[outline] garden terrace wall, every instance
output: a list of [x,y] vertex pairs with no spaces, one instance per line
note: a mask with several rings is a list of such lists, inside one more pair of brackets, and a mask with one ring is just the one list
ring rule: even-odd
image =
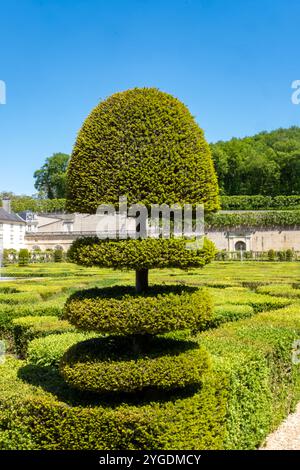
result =
[[249,227],[245,226],[241,226],[233,227],[226,225],[218,227],[209,226],[206,232],[206,237],[212,241],[218,250],[225,250],[231,252],[237,251],[236,244],[239,242],[244,242],[246,251],[259,252],[266,252],[272,249],[276,251],[291,249],[296,252],[300,252],[300,223],[299,226],[276,226],[272,227],[266,226],[253,226]]

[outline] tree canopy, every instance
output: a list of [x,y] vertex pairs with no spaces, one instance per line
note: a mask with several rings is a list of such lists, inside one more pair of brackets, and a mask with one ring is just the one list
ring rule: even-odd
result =
[[62,153],[54,153],[52,156],[47,158],[45,163],[39,170],[35,171],[34,175],[35,181],[35,187],[39,192],[39,196],[48,198],[49,199],[56,199],[64,198],[66,194],[66,172],[70,156],[66,154]]
[[275,196],[300,194],[300,127],[292,127],[288,129],[280,129],[270,132],[262,132],[253,136],[240,139],[234,138],[227,142],[221,141],[211,145],[212,154],[222,194],[231,195],[254,195],[258,194]]

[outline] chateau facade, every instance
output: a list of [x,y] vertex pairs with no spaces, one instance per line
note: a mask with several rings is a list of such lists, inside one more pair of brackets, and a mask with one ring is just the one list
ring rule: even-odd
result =
[[[0,209],[0,250],[27,248],[31,251],[38,250],[44,251],[48,249],[61,249],[66,252],[74,240],[83,236],[92,236],[107,230],[107,221],[104,225],[99,215],[81,214],[35,214],[29,211],[18,214],[13,214],[10,209],[10,200],[4,200]],[[227,227],[207,230],[206,235],[216,246],[218,250],[230,252],[248,251],[257,252],[266,252],[271,249],[277,251],[290,249],[300,253],[300,227],[278,227],[268,228],[264,227],[240,228],[231,228]],[[130,219],[128,229],[134,231],[135,220]],[[112,219],[108,226],[113,227]]]
[[[27,223],[26,242],[26,246],[30,249],[40,248],[42,250],[49,248],[61,248],[66,252],[74,240],[79,237],[86,236],[92,236],[101,231],[101,223],[98,216],[94,215],[80,214],[62,214],[45,216],[34,215],[32,219]],[[277,251],[291,249],[300,253],[300,227],[274,227],[270,228],[258,227],[254,227],[250,229],[232,228],[225,228],[206,230],[206,237],[214,242],[218,250],[224,250],[230,252],[241,251],[265,252],[271,249]],[[134,221],[130,221],[133,223],[132,230],[134,230]]]
[[2,202],[2,206],[0,209],[0,253],[5,249],[12,249],[19,250],[25,247],[26,222],[18,215],[11,212],[10,205],[10,200],[4,199]]

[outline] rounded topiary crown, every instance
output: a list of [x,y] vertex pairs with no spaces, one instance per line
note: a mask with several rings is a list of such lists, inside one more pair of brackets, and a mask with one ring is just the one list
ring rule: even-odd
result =
[[201,130],[185,105],[175,98],[154,88],[137,88],[123,92],[116,93],[98,105],[85,121],[75,144],[68,170],[68,193],[67,210],[94,214],[99,204],[106,203],[118,204],[120,196],[127,196],[128,203],[143,203],[148,206],[152,204],[197,203],[204,203],[207,211],[213,211],[219,209],[218,186],[209,147]]

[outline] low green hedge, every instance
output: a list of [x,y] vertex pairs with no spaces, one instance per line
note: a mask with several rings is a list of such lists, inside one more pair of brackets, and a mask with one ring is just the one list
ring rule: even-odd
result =
[[197,343],[179,341],[161,338],[113,337],[92,339],[77,344],[71,347],[65,354],[60,365],[60,370],[64,378],[69,385],[80,390],[99,393],[118,392],[133,392],[140,391],[146,388],[168,390],[190,386],[194,386],[201,383],[203,372],[207,370],[210,364],[209,357],[206,351],[202,348],[197,348]]
[[52,285],[39,285],[31,284],[27,283],[29,284],[24,284],[19,287],[19,289],[23,292],[30,292],[34,293],[39,294],[42,300],[47,300],[59,294],[63,291],[64,291],[68,290],[60,286]]
[[4,304],[13,305],[19,304],[32,303],[37,302],[41,300],[41,296],[37,293],[31,292],[16,292],[18,293],[13,293],[9,294],[5,293],[0,293],[0,304]]
[[74,241],[67,255],[71,261],[84,266],[98,266],[119,269],[135,269],[139,270],[143,269],[171,267],[185,269],[198,267],[202,267],[213,260],[216,253],[216,249],[213,243],[207,239],[204,240],[203,248],[197,250],[191,249],[187,249],[187,244],[192,242],[188,240],[175,238],[167,239],[162,238],[158,239],[151,238],[134,240],[121,240],[117,241],[105,240],[100,240],[96,237],[92,238],[87,237],[78,239]]
[[290,305],[293,301],[293,299],[284,297],[275,297],[270,295],[264,294],[256,293],[247,289],[241,290],[234,288],[227,288],[223,289],[216,289],[210,290],[210,293],[216,306],[227,304],[236,305],[248,305],[253,308],[255,313],[257,313],[268,310],[281,308]]
[[21,291],[17,289],[15,285],[6,285],[6,284],[1,282],[0,287],[0,293],[3,294],[13,294],[21,292]]
[[278,296],[292,298],[300,298],[300,290],[298,289],[294,289],[291,285],[287,285],[284,284],[280,285],[269,285],[261,286],[257,288],[257,292],[263,294],[268,294],[274,296]]
[[244,318],[250,317],[254,314],[254,310],[252,306],[248,305],[242,305],[227,304],[223,305],[219,305],[215,307],[214,316],[212,320],[212,325],[216,327],[223,323],[240,320]]
[[190,328],[198,331],[203,330],[208,326],[212,316],[212,304],[209,294],[204,290],[191,287],[177,286],[153,286],[145,293],[137,295],[133,287],[115,286],[110,288],[92,289],[78,292],[72,295],[66,303],[64,311],[64,318],[77,327],[86,330],[92,330],[107,333],[136,334],[157,334],[170,331]]
[[139,400],[130,402],[103,400],[92,401],[92,397],[81,396],[77,391],[72,395],[71,390],[52,368],[35,366],[10,358],[0,368],[0,449],[91,450],[131,450],[254,449],[261,445],[265,439],[294,408],[295,404],[300,398],[300,366],[292,363],[292,343],[300,337],[300,305],[292,305],[286,308],[261,313],[251,318],[232,323],[198,335],[196,339],[211,355],[213,368],[203,375],[203,385],[194,393],[188,394],[167,392],[165,396],[150,401],[144,393]]
[[227,429],[224,444],[224,449],[253,449],[262,444],[266,436],[277,427],[287,414],[294,410],[295,405],[300,399],[300,366],[292,363],[293,342],[300,337],[300,306],[293,305],[282,309],[271,312],[264,312],[252,318],[238,322],[229,324],[213,331],[201,334],[202,343],[212,355],[215,360],[215,368],[230,375],[226,423]]
[[61,296],[61,297],[45,301],[38,302],[32,305],[28,303],[11,305],[7,304],[0,304],[0,338],[7,340],[7,350],[13,353],[14,344],[13,333],[14,329],[13,320],[20,317],[43,316],[53,316],[60,317],[62,313],[63,307],[68,296]]
[[282,196],[277,196],[273,197],[269,196],[257,195],[249,196],[245,195],[240,195],[236,196],[221,196],[221,206],[223,210],[271,210],[269,209],[285,210],[300,209],[300,195]]
[[[221,196],[221,206],[223,210],[259,210],[276,209],[280,210],[291,209],[300,209],[300,195],[294,195],[286,196],[284,195],[278,196],[250,195],[252,196],[244,195],[236,195],[231,196]],[[41,200],[30,198],[22,200],[12,200],[12,207],[15,212],[20,212],[26,210],[31,210],[34,212],[52,212],[63,211],[65,206],[65,199]]]
[[293,210],[291,211],[269,211],[237,213],[239,212],[225,213],[219,212],[219,213],[207,215],[205,220],[206,224],[206,229],[220,229],[224,230],[227,228],[254,227],[300,227],[300,210]]
[[38,302],[32,305],[28,304],[20,304],[10,305],[0,304],[0,331],[10,327],[12,323],[12,319],[25,316],[61,316],[63,307],[66,300],[67,300],[67,295],[62,297],[42,302]]
[[82,341],[99,336],[100,334],[83,332],[76,332],[72,333],[67,333],[53,334],[43,337],[35,338],[29,342],[27,350],[27,358],[30,363],[33,364],[46,367],[51,366],[58,367],[61,359],[65,352],[72,346]]
[[74,327],[64,320],[60,320],[56,317],[52,316],[27,316],[13,319],[13,332],[15,349],[18,355],[23,357],[26,355],[28,343],[30,341],[35,337],[46,336],[53,333],[61,333],[74,331]]
[[[150,400],[145,398],[140,402],[125,403],[121,401],[111,402],[108,397],[102,402],[87,403],[78,397],[79,392],[75,390],[75,397],[73,397],[61,378],[50,369],[27,365],[23,362],[9,359],[0,369],[0,450],[105,450],[202,449],[221,449],[225,432],[226,396],[226,387],[227,379],[221,374],[217,376],[211,373],[204,374],[202,387],[195,394],[189,395],[168,393],[164,400]],[[46,391],[53,390],[53,394]]]

